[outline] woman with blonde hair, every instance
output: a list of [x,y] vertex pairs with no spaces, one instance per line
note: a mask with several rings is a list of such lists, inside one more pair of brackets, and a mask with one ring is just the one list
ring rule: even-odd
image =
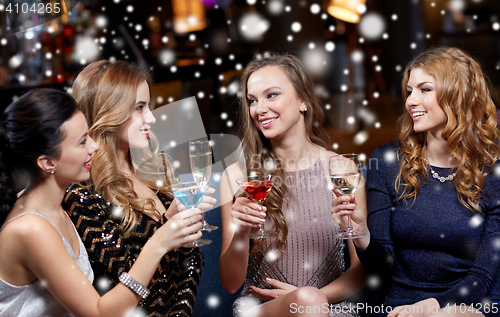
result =
[[[292,55],[272,54],[250,62],[242,76],[241,116],[244,157],[248,158],[246,166],[232,165],[227,168],[221,183],[221,202],[228,202],[221,206],[222,228],[222,244],[219,268],[222,284],[230,293],[234,293],[243,285],[242,295],[234,307],[235,315],[248,316],[351,316],[355,314],[345,299],[364,286],[364,269],[357,258],[352,243],[349,242],[351,268],[345,270],[343,241],[335,236],[340,229],[331,219],[328,211],[334,197],[329,186],[328,171],[328,158],[333,155],[329,138],[323,128],[323,112],[312,81],[298,58]],[[262,207],[243,196],[235,180],[253,172],[263,173],[265,164],[270,160],[275,161],[275,168],[272,172],[275,182]],[[277,234],[275,239],[271,238],[257,240],[249,238],[251,231],[263,223]],[[365,201],[363,190],[355,194],[360,201]],[[249,308],[245,306],[251,301],[262,304]]]
[[[69,187],[63,203],[64,208],[69,212],[87,249],[95,272],[111,285],[117,284],[121,272],[128,270],[154,232],[165,226],[178,213],[176,204],[172,204],[173,196],[166,186],[158,186],[156,182],[147,182],[140,179],[135,172],[131,157],[130,149],[149,149],[149,140],[152,136],[151,127],[156,121],[151,111],[154,99],[152,95],[150,76],[134,64],[122,61],[112,62],[102,60],[89,65],[78,75],[73,86],[72,94],[89,122],[90,127],[89,134],[100,145],[100,152],[93,158],[93,168],[90,182],[76,183]],[[179,244],[162,258],[148,286],[152,293],[140,304],[148,315],[162,315],[191,316],[202,267],[202,254],[199,248],[181,248]],[[187,228],[169,226],[173,232],[183,233]],[[214,199],[206,196],[204,202],[209,209]]]
[[361,230],[369,232],[366,236],[355,240],[358,256],[369,272],[383,272],[392,279],[392,284],[384,302],[388,316],[480,316],[480,313],[498,315],[498,303],[493,304],[484,301],[495,283],[495,276],[500,266],[500,195],[499,131],[496,126],[495,107],[491,99],[487,81],[476,61],[461,49],[450,47],[438,47],[424,51],[407,65],[402,83],[402,89],[406,110],[399,119],[398,141],[381,146],[373,153],[367,179],[368,217],[353,203],[343,197],[334,202],[333,217],[344,226],[344,215],[352,214],[353,223]]
[[[182,219],[179,213],[170,220],[172,225],[185,228],[186,232],[181,233],[166,226],[159,228],[130,267],[120,275],[120,282],[110,291],[101,297],[92,285],[94,276],[85,248],[68,216],[60,205],[69,182],[82,182],[89,179],[92,159],[99,147],[88,134],[88,126],[84,116],[79,110],[74,100],[66,93],[53,89],[35,89],[19,98],[5,109],[0,120],[0,221],[2,225],[0,229],[0,317],[33,316],[62,317],[71,316],[123,316],[135,308],[140,299],[148,295],[147,289],[142,286],[150,280],[161,258],[169,251],[188,241],[192,241],[201,235],[199,224],[191,225],[190,219]],[[181,213],[185,217],[193,216],[201,220],[200,212],[193,209]],[[20,194],[16,195],[15,187],[28,180],[27,188]]]

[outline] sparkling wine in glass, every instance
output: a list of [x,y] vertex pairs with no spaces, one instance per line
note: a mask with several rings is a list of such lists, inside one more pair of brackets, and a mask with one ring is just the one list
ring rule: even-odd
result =
[[[333,190],[342,195],[353,195],[356,191],[362,179],[362,170],[361,166],[362,164],[357,154],[343,154],[339,155],[333,156],[329,158],[329,172],[333,187]],[[338,234],[338,237],[345,239],[353,239],[363,237],[366,233],[357,231],[352,228],[350,215],[348,217],[348,226],[346,230]]]
[[158,153],[144,161],[140,166],[136,167],[135,171],[138,178],[149,183],[153,187],[159,190],[164,187],[171,187],[171,184],[182,182],[180,178],[177,174],[173,163],[171,158],[168,154],[163,151]]
[[[250,199],[257,203],[261,206],[272,188],[273,184],[272,175],[269,174],[261,176],[250,176],[241,178],[236,181],[241,188],[246,192]],[[251,233],[249,237],[252,239],[260,239],[265,238],[272,237],[276,235],[276,231],[266,230],[264,228],[264,224],[261,224],[257,232]]]
[[[208,182],[210,178],[212,166],[212,153],[210,143],[210,141],[194,141],[189,143],[189,152],[192,175],[196,183]],[[212,231],[217,229],[219,227],[207,223],[205,211],[202,215],[202,231]]]
[[[210,182],[202,182],[199,184],[195,182],[180,182],[182,183],[172,184],[172,192],[179,202],[187,208],[197,208],[199,204],[203,198],[206,192],[210,185]],[[205,239],[199,239],[187,244],[183,245],[183,247],[198,247],[210,244],[213,240]]]

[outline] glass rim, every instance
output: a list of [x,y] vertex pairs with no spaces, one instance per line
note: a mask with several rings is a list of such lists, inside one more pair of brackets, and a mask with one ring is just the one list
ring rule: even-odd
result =
[[210,142],[212,141],[208,140],[198,140],[196,141],[190,141],[189,144],[195,144],[208,143],[210,146]]
[[259,175],[247,176],[241,177],[235,180],[236,183],[251,182],[257,182],[272,181],[273,175],[271,174],[265,174],[263,175]]
[[361,165],[366,165],[366,158],[362,159],[360,158],[363,157],[359,154],[353,153],[345,153],[343,154],[337,154],[329,157],[328,160],[330,162],[333,160],[341,157],[349,160],[353,160],[356,159],[360,166]]
[[[183,181],[171,184],[170,188],[171,186],[172,192],[173,190],[177,190],[184,189],[193,187],[208,187],[212,184],[208,181],[205,181],[198,183],[194,181]],[[192,185],[192,186],[189,185],[193,184]],[[189,186],[184,186],[187,185]]]

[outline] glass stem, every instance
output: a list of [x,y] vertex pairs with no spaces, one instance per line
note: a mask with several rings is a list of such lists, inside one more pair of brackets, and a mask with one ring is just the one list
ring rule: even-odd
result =
[[353,229],[351,223],[351,217],[350,215],[346,217],[348,217],[348,226],[346,231],[353,231]]
[[[264,235],[265,231],[264,226],[265,222],[263,223],[259,226],[259,234]],[[263,201],[262,199],[259,203],[259,204],[261,208],[261,213],[262,211],[262,209]]]
[[209,225],[208,224],[208,223],[206,219],[206,212],[202,212],[202,222],[203,226]]
[[[199,241],[197,240],[195,240],[194,243],[195,244]],[[192,209],[198,208],[196,207],[198,206],[194,207],[193,205]]]

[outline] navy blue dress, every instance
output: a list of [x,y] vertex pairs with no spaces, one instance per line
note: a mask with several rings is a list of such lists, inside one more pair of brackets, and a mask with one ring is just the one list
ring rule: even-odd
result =
[[[377,148],[370,159],[367,176],[368,225],[371,233],[371,241],[366,250],[357,250],[358,257],[370,273],[390,277],[392,283],[383,304],[392,307],[411,304],[429,298],[436,298],[441,307],[457,304],[472,305],[477,308],[483,307],[480,303],[494,287],[497,272],[500,266],[500,161],[496,162],[494,172],[485,178],[484,194],[480,201],[482,214],[475,213],[463,206],[458,199],[453,180],[442,182],[431,177],[420,189],[419,193],[415,199],[410,199],[405,203],[399,200],[395,188],[395,181],[399,171],[400,163],[397,154],[399,142],[392,142]],[[441,176],[448,176],[452,171],[447,168],[431,167]]]

